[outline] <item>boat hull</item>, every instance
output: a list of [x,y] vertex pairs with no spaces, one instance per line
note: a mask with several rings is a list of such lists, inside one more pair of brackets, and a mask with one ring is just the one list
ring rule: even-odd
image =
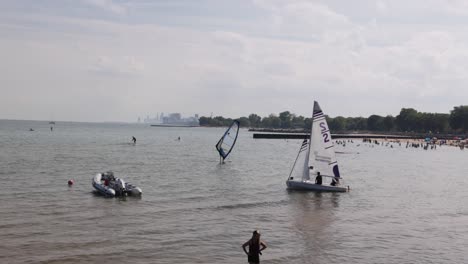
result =
[[[123,196],[129,195],[132,196],[142,196],[142,189],[138,187],[126,182],[119,178],[115,178],[115,182],[119,182],[119,185],[113,184],[109,184],[109,186],[103,184],[103,173],[98,173],[93,177],[92,182],[92,186],[101,194],[108,197]],[[125,188],[117,187],[119,186],[125,186]]]
[[116,194],[115,190],[101,183],[102,174],[100,173],[99,173],[93,177],[92,181],[92,185],[100,194],[111,197],[114,197]]
[[324,185],[316,184],[312,182],[308,181],[295,181],[289,180],[285,182],[288,188],[288,189],[295,190],[318,191],[316,192],[344,192],[349,191],[347,187],[338,186]]

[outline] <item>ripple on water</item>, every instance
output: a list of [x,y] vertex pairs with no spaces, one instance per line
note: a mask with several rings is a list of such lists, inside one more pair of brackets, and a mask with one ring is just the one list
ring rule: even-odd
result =
[[[2,149],[0,156],[0,175],[2,179],[0,231],[4,242],[0,248],[0,262],[6,263],[243,263],[247,260],[240,246],[251,236],[251,231],[258,228],[269,247],[261,258],[265,263],[465,263],[465,250],[468,246],[467,211],[465,207],[467,179],[460,174],[468,169],[468,152],[446,147],[430,151],[403,148],[371,147],[356,143],[336,147],[345,154],[338,156],[345,184],[351,186],[351,193],[323,194],[285,191],[285,182],[301,141],[255,140],[247,130],[242,130],[235,149],[226,164],[220,165],[214,145],[224,129],[190,128],[155,128],[133,125],[58,123],[52,134],[47,123],[42,127],[49,132],[41,132],[41,123],[34,122],[22,124],[1,121],[0,134]],[[142,198],[110,199],[94,194],[90,180],[95,173],[108,170],[141,187],[144,193]],[[37,127],[34,134],[16,131],[22,127]],[[138,140],[137,145],[127,144],[134,135]],[[66,183],[72,177],[76,184],[69,188]],[[174,141],[179,135],[182,141]]]

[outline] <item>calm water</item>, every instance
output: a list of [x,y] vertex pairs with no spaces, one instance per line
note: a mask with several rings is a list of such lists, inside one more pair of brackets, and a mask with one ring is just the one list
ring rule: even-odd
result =
[[[371,147],[359,141],[336,149],[346,153],[337,155],[346,185],[350,185],[352,192],[336,194],[327,193],[287,192],[285,181],[300,145],[300,140],[279,140],[253,139],[250,132],[242,130],[229,162],[221,166],[214,146],[225,129],[193,128],[160,128],[136,125],[69,123],[57,122],[52,133],[47,122],[17,121],[0,121],[0,263],[247,263],[241,246],[257,228],[269,247],[261,258],[263,263],[466,263],[468,259],[465,250],[468,246],[468,151],[445,146],[436,150],[408,149],[396,145],[392,148],[379,146]],[[92,192],[91,179],[95,173],[109,170],[144,189],[142,198],[104,198]],[[75,179],[74,187],[67,187],[67,179]],[[132,135],[137,138],[137,145],[130,144]]]

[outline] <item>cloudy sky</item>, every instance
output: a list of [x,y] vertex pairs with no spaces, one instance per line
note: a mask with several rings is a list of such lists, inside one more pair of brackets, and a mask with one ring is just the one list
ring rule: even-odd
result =
[[317,100],[329,116],[397,115],[402,107],[411,107],[423,112],[447,113],[455,106],[468,104],[468,2],[460,0],[355,0],[351,1],[335,0],[314,1],[296,0],[72,0],[7,0],[0,3],[0,119],[16,119],[89,121],[131,121],[161,112],[181,112],[185,117],[193,114],[236,117],[257,113],[262,116],[287,110],[299,115],[310,116],[313,100]]

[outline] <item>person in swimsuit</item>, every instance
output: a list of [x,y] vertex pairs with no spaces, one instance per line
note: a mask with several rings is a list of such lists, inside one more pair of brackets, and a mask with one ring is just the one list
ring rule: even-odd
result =
[[[262,241],[260,239],[260,234],[256,229],[253,233],[252,238],[243,244],[242,247],[245,253],[247,254],[248,258],[248,263],[251,264],[259,264],[260,262],[260,257],[259,257],[262,253],[260,252],[267,248],[266,244]],[[247,245],[249,247],[249,251],[246,250]]]

